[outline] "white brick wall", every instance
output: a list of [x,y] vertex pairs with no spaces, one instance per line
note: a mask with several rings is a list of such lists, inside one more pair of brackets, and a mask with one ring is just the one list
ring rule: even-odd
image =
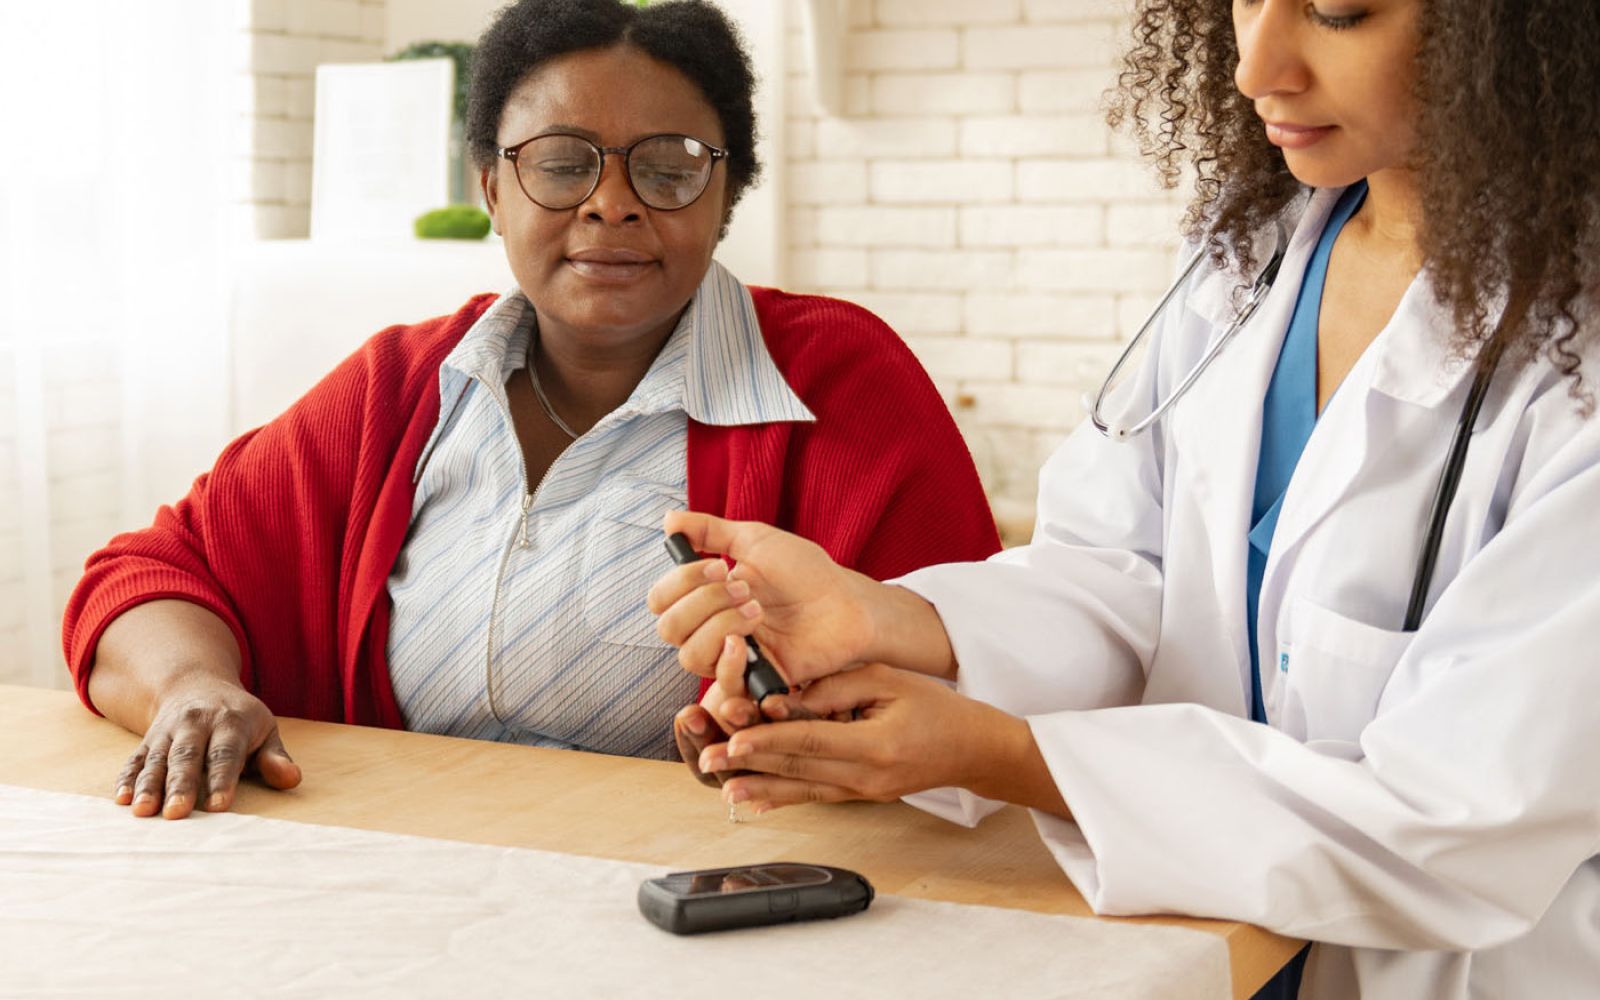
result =
[[240,233],[261,238],[300,238],[309,233],[311,162],[315,67],[321,63],[374,61],[383,57],[384,0],[247,0],[248,18],[242,29],[241,69],[250,81],[240,123],[241,168],[234,193]]
[[[1127,30],[1118,0],[851,0],[843,115],[831,118],[817,109],[803,59],[791,59],[787,121],[764,126],[782,129],[788,141],[790,286],[849,298],[880,314],[903,335],[944,392],[974,454],[1009,540],[1019,540],[1031,522],[1037,469],[1063,436],[1082,419],[1081,396],[1095,386],[1126,336],[1168,280],[1181,204],[1104,124],[1100,111]],[[791,52],[803,52],[800,19],[791,17]]]

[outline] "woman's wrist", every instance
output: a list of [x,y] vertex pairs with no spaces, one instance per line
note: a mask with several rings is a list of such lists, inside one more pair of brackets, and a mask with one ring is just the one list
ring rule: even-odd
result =
[[170,697],[198,686],[220,684],[241,688],[239,648],[228,625],[211,611],[184,600],[166,599],[136,605],[109,623],[98,644],[89,680],[90,700],[104,715],[134,732],[143,732]]
[[955,679],[956,665],[952,647],[938,612],[930,602],[904,587],[880,583],[863,576],[862,604],[868,611],[869,641],[860,661],[865,662],[883,662],[899,668],[951,680]]

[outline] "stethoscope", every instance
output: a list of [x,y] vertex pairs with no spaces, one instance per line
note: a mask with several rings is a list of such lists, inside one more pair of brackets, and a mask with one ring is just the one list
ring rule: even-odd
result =
[[[1103,401],[1141,342],[1210,251],[1204,245],[1188,259],[1175,281],[1169,286],[1112,367],[1090,407],[1089,418],[1096,429],[1114,441],[1127,441],[1151,428],[1179,401],[1238,331],[1248,323],[1274,284],[1287,250],[1288,237],[1283,225],[1278,223],[1273,254],[1255,280],[1248,297],[1233,320],[1184,377],[1147,416],[1128,424],[1112,423],[1101,414]],[[1472,433],[1499,359],[1498,341],[1491,339],[1461,411],[1430,508],[1424,540],[1418,556],[1402,631],[1413,632],[1419,628],[1441,545],[1445,523],[1460,482]]]

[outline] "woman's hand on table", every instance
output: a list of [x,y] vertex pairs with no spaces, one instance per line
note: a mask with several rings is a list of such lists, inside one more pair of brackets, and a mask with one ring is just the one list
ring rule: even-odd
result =
[[888,801],[933,788],[959,786],[986,797],[1021,804],[1062,816],[1070,815],[1025,720],[964,696],[932,679],[878,663],[820,679],[798,694],[798,702],[818,720],[790,721],[788,702],[766,707],[772,722],[740,729],[726,741],[705,746],[698,764],[706,772],[745,770],[757,773],[731,777],[722,788],[729,804],[747,803],[757,812],[793,804],[861,799]]
[[231,808],[241,775],[248,766],[270,787],[287,790],[299,784],[303,775],[283,746],[274,717],[265,704],[240,686],[204,673],[176,680],[162,696],[138,749],[131,755],[117,778],[114,795],[118,804],[131,805],[134,816],[151,816],[159,812],[168,819],[184,818],[199,805],[208,811],[223,811]]

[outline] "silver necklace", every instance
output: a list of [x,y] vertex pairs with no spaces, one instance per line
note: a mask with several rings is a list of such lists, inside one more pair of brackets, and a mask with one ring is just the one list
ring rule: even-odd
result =
[[577,440],[580,435],[565,422],[555,411],[545,394],[538,379],[535,360],[537,341],[533,341],[529,349],[526,370],[533,391],[544,413],[556,426],[573,440]]

